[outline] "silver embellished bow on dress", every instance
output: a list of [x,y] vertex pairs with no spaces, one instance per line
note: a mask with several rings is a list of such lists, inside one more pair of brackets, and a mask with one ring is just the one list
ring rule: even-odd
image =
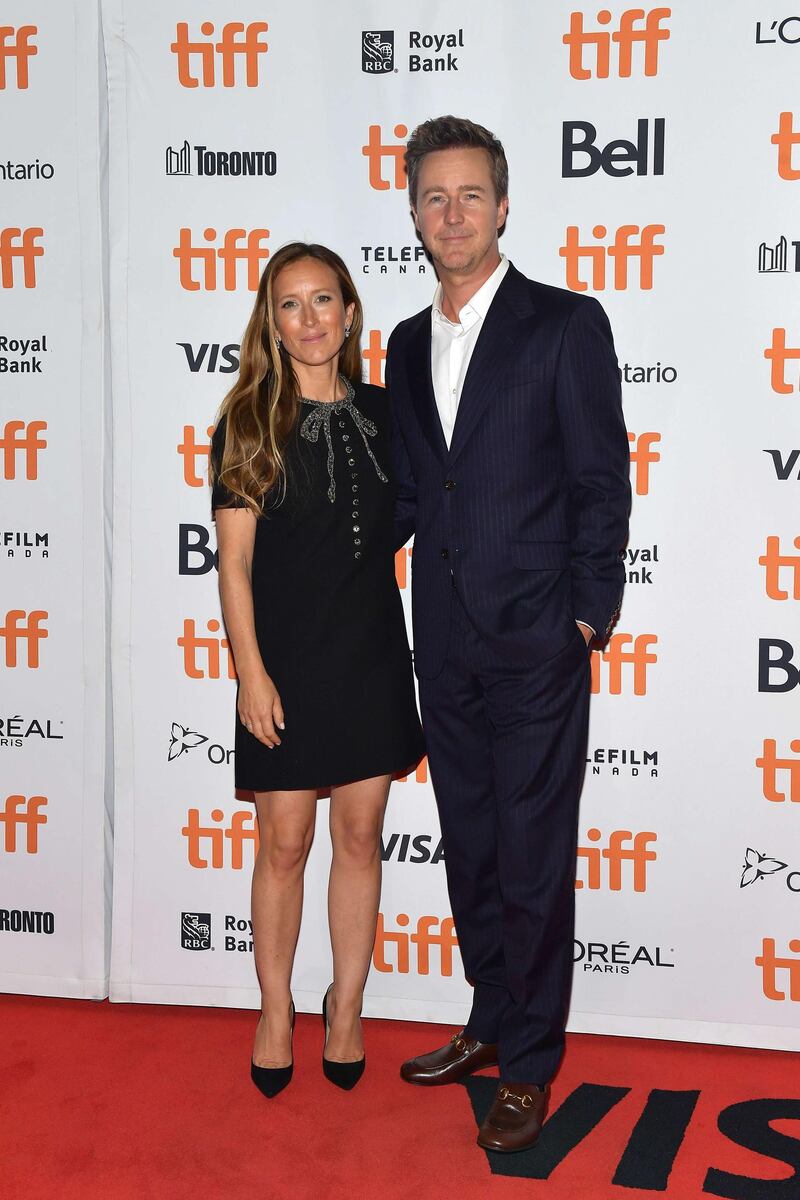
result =
[[346,395],[342,400],[330,402],[318,401],[301,398],[304,403],[312,406],[308,416],[304,419],[300,428],[300,436],[315,444],[319,438],[320,428],[324,433],[328,450],[327,464],[330,483],[327,492],[331,504],[335,501],[336,491],[333,443],[331,431],[331,418],[343,412],[348,414],[362,437],[367,453],[375,468],[379,479],[385,484],[389,481],[380,467],[366,438],[377,436],[377,429],[374,423],[363,415],[354,404],[355,391],[349,380],[339,376],[346,388]]

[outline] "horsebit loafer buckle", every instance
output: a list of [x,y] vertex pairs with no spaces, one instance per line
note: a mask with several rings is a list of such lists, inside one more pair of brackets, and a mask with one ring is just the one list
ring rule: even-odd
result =
[[460,1053],[467,1049],[467,1043],[461,1035],[453,1035],[451,1042]]
[[510,1092],[508,1088],[504,1086],[499,1089],[498,1095],[499,1099],[504,1101],[508,1099],[513,1099],[519,1101],[523,1108],[530,1108],[533,1104],[533,1099],[529,1094],[525,1093],[520,1095]]

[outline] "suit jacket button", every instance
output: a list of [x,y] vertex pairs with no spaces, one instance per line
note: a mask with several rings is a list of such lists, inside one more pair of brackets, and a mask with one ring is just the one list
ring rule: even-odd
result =
[[455,487],[455,481],[451,479],[447,479],[444,484],[446,490],[453,490]]
[[447,548],[442,548],[440,552],[441,559],[446,559],[450,556]]

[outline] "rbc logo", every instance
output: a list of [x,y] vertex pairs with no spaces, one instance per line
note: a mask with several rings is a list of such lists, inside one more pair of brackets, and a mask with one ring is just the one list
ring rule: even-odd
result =
[[192,913],[182,912],[181,917],[181,946],[185,949],[194,951],[211,950],[211,913]]
[[385,31],[363,31],[362,36],[362,71],[366,73],[384,73],[394,71],[394,31]]
[[766,693],[782,693],[792,691],[800,682],[800,671],[793,663],[794,649],[791,643],[782,639],[771,639],[761,638],[759,644],[758,691]]
[[[244,84],[250,88],[259,86],[259,57],[267,52],[269,44],[260,40],[260,35],[267,32],[269,27],[266,22],[254,22],[247,25],[241,22],[228,22],[223,26],[220,40],[215,43],[211,40],[215,32],[214,23],[206,21],[200,25],[201,40],[190,40],[188,22],[179,22],[176,27],[176,39],[169,48],[177,57],[178,80],[182,87],[191,88],[217,86],[216,67],[218,59],[222,69],[222,86],[229,88],[236,86],[236,67],[239,60],[243,61],[245,72]],[[193,63],[198,58],[201,72],[200,79],[193,73]]]
[[[622,139],[611,141],[602,150],[596,147],[597,128],[588,121],[565,121],[562,128],[562,177],[567,178],[583,178],[594,175],[599,170],[614,178],[629,176],[635,172],[638,176],[647,175],[650,156],[650,121],[643,117],[637,121],[637,140],[633,142]],[[665,118],[655,118],[653,124],[652,174],[664,175],[664,152]],[[576,165],[575,158],[581,155],[585,156],[586,162]]]

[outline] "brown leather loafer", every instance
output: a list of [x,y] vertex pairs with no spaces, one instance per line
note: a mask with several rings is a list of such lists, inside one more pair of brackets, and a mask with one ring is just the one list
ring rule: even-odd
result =
[[505,1084],[501,1082],[493,1104],[480,1128],[477,1138],[478,1145],[487,1150],[510,1153],[530,1149],[536,1144],[547,1112],[550,1092],[549,1085],[543,1090],[532,1084]]
[[485,1044],[465,1036],[462,1031],[451,1038],[448,1044],[430,1053],[419,1056],[403,1063],[400,1069],[401,1077],[408,1082],[426,1086],[435,1086],[454,1083],[484,1068],[497,1065],[497,1045]]

